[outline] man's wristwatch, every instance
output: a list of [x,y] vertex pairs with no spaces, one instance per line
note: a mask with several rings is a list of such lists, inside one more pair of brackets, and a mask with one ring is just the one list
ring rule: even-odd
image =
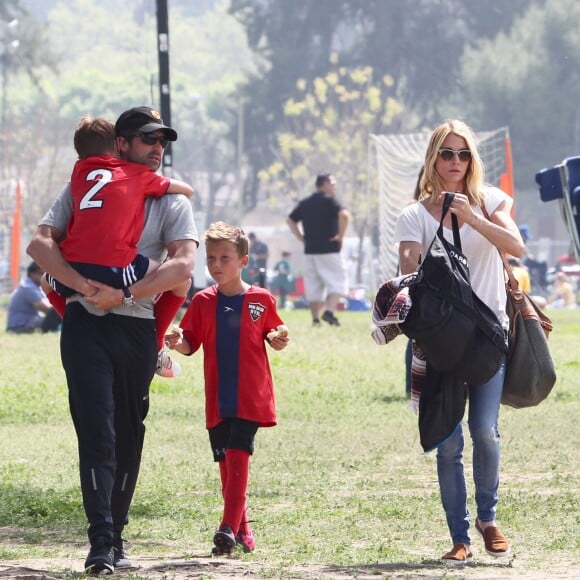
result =
[[135,304],[135,300],[130,291],[128,287],[123,287],[122,291],[124,295],[122,303],[123,306],[134,306]]

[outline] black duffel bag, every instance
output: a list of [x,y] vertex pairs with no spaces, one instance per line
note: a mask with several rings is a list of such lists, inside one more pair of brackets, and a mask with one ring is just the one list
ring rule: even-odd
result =
[[453,245],[443,237],[443,221],[453,199],[453,194],[446,193],[440,223],[436,235],[419,268],[417,279],[409,288],[412,305],[405,321],[398,326],[404,334],[415,341],[425,354],[427,362],[439,372],[449,373],[470,384],[483,384],[495,375],[507,350],[504,330],[494,312],[480,300],[471,287],[467,259],[462,253],[459,229],[456,216],[452,214]]

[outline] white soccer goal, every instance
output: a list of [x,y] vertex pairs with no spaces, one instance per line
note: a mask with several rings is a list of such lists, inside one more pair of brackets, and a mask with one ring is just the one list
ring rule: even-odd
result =
[[[393,240],[396,221],[403,208],[412,200],[419,171],[423,163],[430,133],[420,133],[384,135],[371,135],[371,143],[376,151],[377,175],[379,195],[379,268],[381,282],[393,277],[397,274],[398,264],[398,253]],[[488,183],[498,186],[512,194],[512,184],[511,153],[508,127],[504,127],[491,131],[477,133],[479,150],[485,166],[485,178]]]

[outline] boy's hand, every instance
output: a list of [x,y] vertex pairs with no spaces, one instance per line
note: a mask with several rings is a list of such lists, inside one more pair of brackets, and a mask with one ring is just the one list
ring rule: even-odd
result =
[[285,325],[281,325],[276,329],[272,329],[267,335],[267,339],[269,343],[273,349],[279,351],[284,349],[287,345],[289,341],[288,332],[288,327]]
[[175,349],[182,344],[183,340],[183,334],[182,329],[174,325],[169,332],[164,335],[164,340],[166,345],[171,349]]
[[277,329],[272,329],[267,335],[268,340],[271,340],[277,337],[287,337],[288,335],[288,327],[285,325],[279,325]]
[[269,341],[270,346],[275,350],[280,351],[287,347],[289,340],[288,336],[284,337],[276,336],[278,337],[275,337]]

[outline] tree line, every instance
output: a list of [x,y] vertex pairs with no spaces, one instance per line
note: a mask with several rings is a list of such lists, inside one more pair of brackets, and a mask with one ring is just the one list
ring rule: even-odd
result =
[[[203,4],[169,0],[172,119],[180,134],[173,161],[175,171],[203,191],[199,202],[210,219],[238,217],[237,187],[243,177],[243,212],[263,202],[285,203],[279,192],[300,196],[309,193],[313,166],[325,162],[332,171],[339,166],[351,177],[347,199],[359,194],[365,175],[361,157],[369,133],[426,131],[446,117],[462,117],[477,131],[509,125],[512,138],[517,189],[534,189],[534,173],[573,154],[577,144],[578,95],[580,91],[580,4],[575,0],[490,0],[486,2],[405,0],[206,0]],[[88,112],[112,118],[131,105],[157,102],[155,17],[148,1],[118,3],[113,0],[57,0],[43,3],[45,19],[36,18],[33,1],[7,0],[0,5],[1,117],[2,177],[17,175],[28,184],[26,218],[34,225],[67,176],[73,164],[72,134],[77,118]],[[536,212],[537,198],[521,200],[523,214]],[[362,215],[370,215],[362,200],[357,226],[367,228]]]

